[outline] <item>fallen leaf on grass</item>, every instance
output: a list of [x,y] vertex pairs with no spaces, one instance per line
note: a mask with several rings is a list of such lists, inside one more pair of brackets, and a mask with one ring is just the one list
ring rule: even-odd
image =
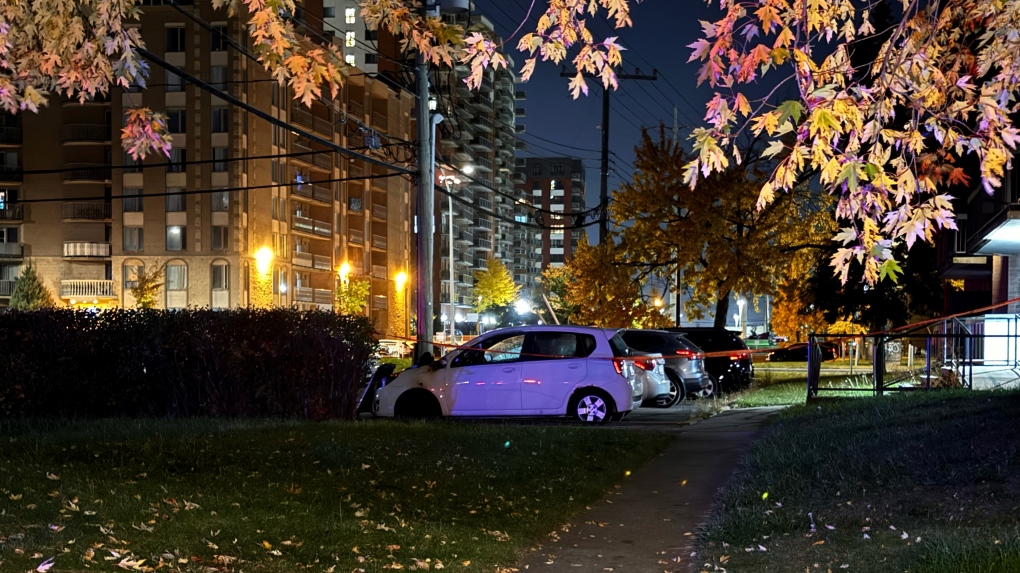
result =
[[820,540],[815,542],[811,545],[815,546],[822,545],[825,543],[825,540]]
[[58,481],[60,479],[58,475],[48,472],[46,474],[47,479],[54,481]]
[[55,557],[51,557],[37,566],[34,571],[41,573],[45,573],[53,566]]

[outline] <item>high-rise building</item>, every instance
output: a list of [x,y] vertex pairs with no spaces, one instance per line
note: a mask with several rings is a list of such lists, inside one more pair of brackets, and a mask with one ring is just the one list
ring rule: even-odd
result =
[[355,66],[365,73],[373,74],[379,71],[379,32],[375,30],[369,30],[361,15],[361,9],[358,0],[322,0],[324,30],[325,34],[335,36],[336,42],[344,53],[345,61],[350,65]]
[[[446,330],[451,319],[477,323],[479,318],[474,311],[476,301],[473,294],[474,272],[486,269],[488,258],[498,258],[513,274],[514,265],[516,221],[518,203],[526,198],[514,187],[513,174],[517,147],[516,125],[518,93],[516,79],[511,69],[485,70],[479,90],[470,90],[464,81],[470,71],[467,66],[459,64],[452,69],[442,69],[435,72],[434,92],[437,97],[437,109],[445,118],[438,126],[436,168],[438,187],[445,191],[448,180],[444,176],[455,175],[460,182],[449,186],[449,193],[437,193],[436,202],[437,224],[440,234],[435,243],[437,264],[435,268],[437,311],[446,317]],[[459,15],[444,15],[448,20],[465,25],[469,31],[477,31],[495,38],[492,23],[484,16],[466,13]],[[451,262],[453,271],[452,288],[450,277]],[[453,244],[452,262],[450,254],[451,239]]]
[[[272,83],[262,65],[232,47],[226,38],[248,45],[245,23],[203,3],[180,11],[170,6],[146,5],[139,26],[148,50],[171,65],[222,90],[222,95],[200,89],[172,70],[154,65],[145,90],[114,90],[108,98],[82,103],[54,100],[39,113],[4,116],[0,125],[0,287],[0,306],[8,301],[21,263],[31,258],[56,299],[66,306],[135,307],[131,293],[140,269],[165,271],[157,308],[267,306],[332,309],[337,282],[362,277],[372,283],[367,313],[382,334],[408,336],[414,295],[402,286],[397,274],[413,272],[409,223],[412,203],[410,183],[391,170],[336,151],[335,146],[358,149],[384,163],[393,163],[392,151],[413,139],[410,116],[414,96],[363,74],[351,74],[338,99],[317,101],[309,108],[294,100],[288,88]],[[165,112],[173,139],[172,155],[136,162],[121,151],[120,128],[126,109],[141,106]],[[302,12],[294,16],[310,35],[323,35],[314,14]],[[226,100],[226,93],[280,121],[278,126]]]
[[528,197],[528,201],[536,207],[537,221],[542,228],[538,234],[533,256],[537,263],[537,274],[549,267],[562,266],[570,257],[584,236],[584,230],[578,226],[584,221],[575,220],[577,215],[585,211],[585,185],[583,164],[581,160],[567,157],[531,157],[518,161],[517,169],[523,179],[518,188]]

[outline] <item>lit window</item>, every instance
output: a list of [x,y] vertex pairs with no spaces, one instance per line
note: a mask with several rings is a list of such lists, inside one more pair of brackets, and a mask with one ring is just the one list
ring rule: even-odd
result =
[[346,54],[345,57],[345,62],[350,66],[355,67],[356,65],[356,59],[354,54]]
[[352,24],[356,23],[356,8],[345,8],[345,22],[348,24]]
[[345,38],[345,47],[354,47],[356,42],[356,35],[355,31],[347,31]]
[[[186,228],[182,226],[167,226],[166,243],[166,250],[171,251],[180,251],[185,250],[185,244]],[[169,275],[169,266],[168,268],[168,277]]]

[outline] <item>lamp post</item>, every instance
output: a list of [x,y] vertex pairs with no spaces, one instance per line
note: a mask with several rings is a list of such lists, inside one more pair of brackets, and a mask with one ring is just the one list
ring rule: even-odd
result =
[[[448,198],[448,215],[447,219],[448,227],[449,276],[449,281],[450,313],[449,311],[450,323],[450,342],[454,340],[455,331],[456,303],[456,288],[455,277],[453,216],[453,205],[452,186],[461,184],[462,180],[456,174],[448,175],[445,173],[439,176],[440,182],[446,187]],[[470,175],[474,169],[472,165],[465,165],[461,170],[465,175]]]
[[409,335],[408,328],[408,320],[406,309],[406,303],[407,297],[406,295],[405,284],[407,280],[407,274],[403,271],[399,271],[395,277],[395,285],[397,293],[400,298],[401,309],[400,318],[401,322],[400,329],[401,336],[406,339]]
[[738,298],[737,302],[739,315],[738,321],[738,325],[741,329],[741,338],[746,338],[746,315],[744,314],[744,310],[746,302],[744,298]]

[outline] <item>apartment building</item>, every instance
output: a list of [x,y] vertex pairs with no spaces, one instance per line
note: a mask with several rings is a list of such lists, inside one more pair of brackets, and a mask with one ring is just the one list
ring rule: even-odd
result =
[[[437,109],[445,118],[438,126],[436,172],[440,187],[446,188],[443,175],[456,175],[461,182],[449,186],[453,201],[447,193],[436,193],[437,229],[441,231],[435,242],[437,263],[435,269],[436,309],[449,319],[458,317],[466,322],[478,322],[473,294],[474,272],[485,269],[489,258],[499,258],[513,273],[516,225],[525,196],[514,186],[514,168],[516,151],[521,146],[516,139],[516,121],[521,93],[517,91],[517,81],[511,69],[485,70],[479,90],[470,90],[463,81],[470,73],[469,67],[459,64],[452,69],[442,69],[435,72],[434,92],[437,97]],[[495,37],[492,23],[483,15],[465,13],[458,15],[444,15],[448,20],[464,24],[468,29]],[[451,262],[454,276],[452,292],[450,285]],[[449,256],[451,239],[453,244],[453,258]],[[449,215],[452,206],[452,222]]]
[[[960,312],[996,304],[1020,297],[1020,176],[1015,170],[1007,173],[1002,186],[989,196],[979,185],[954,202],[958,230],[941,232],[938,236],[939,262],[941,277],[947,280],[946,286],[947,312]],[[1015,303],[1001,308],[996,312],[1020,315],[1020,304]]]
[[[294,101],[287,89],[272,83],[261,65],[230,46],[227,37],[247,45],[246,25],[205,3],[178,2],[188,13],[148,0],[139,26],[148,50],[172,65],[284,123],[280,127],[154,64],[145,90],[115,90],[108,98],[82,103],[55,100],[39,113],[4,117],[0,133],[0,303],[7,304],[20,264],[31,257],[48,287],[63,305],[97,307],[136,306],[129,290],[136,282],[139,269],[165,268],[164,286],[157,306],[164,308],[262,306],[332,309],[337,281],[362,276],[373,284],[368,312],[380,332],[396,336],[409,334],[408,308],[415,303],[396,276],[411,273],[410,183],[389,170],[339,153],[313,139],[319,138],[393,163],[383,149],[410,141],[413,97],[371,77],[352,73],[338,100],[316,102],[310,109]],[[135,163],[121,151],[119,135],[124,110],[140,106],[166,112],[174,142],[170,158],[152,156]],[[308,2],[298,20],[310,35],[323,35]],[[350,275],[337,277],[341,267]]]
[[530,257],[538,274],[546,268],[561,266],[569,259],[584,234],[584,230],[575,227],[574,215],[585,211],[585,188],[584,168],[581,160],[567,157],[531,157],[518,160],[517,171],[522,182],[518,187],[537,208],[539,223],[544,228],[539,231]]

